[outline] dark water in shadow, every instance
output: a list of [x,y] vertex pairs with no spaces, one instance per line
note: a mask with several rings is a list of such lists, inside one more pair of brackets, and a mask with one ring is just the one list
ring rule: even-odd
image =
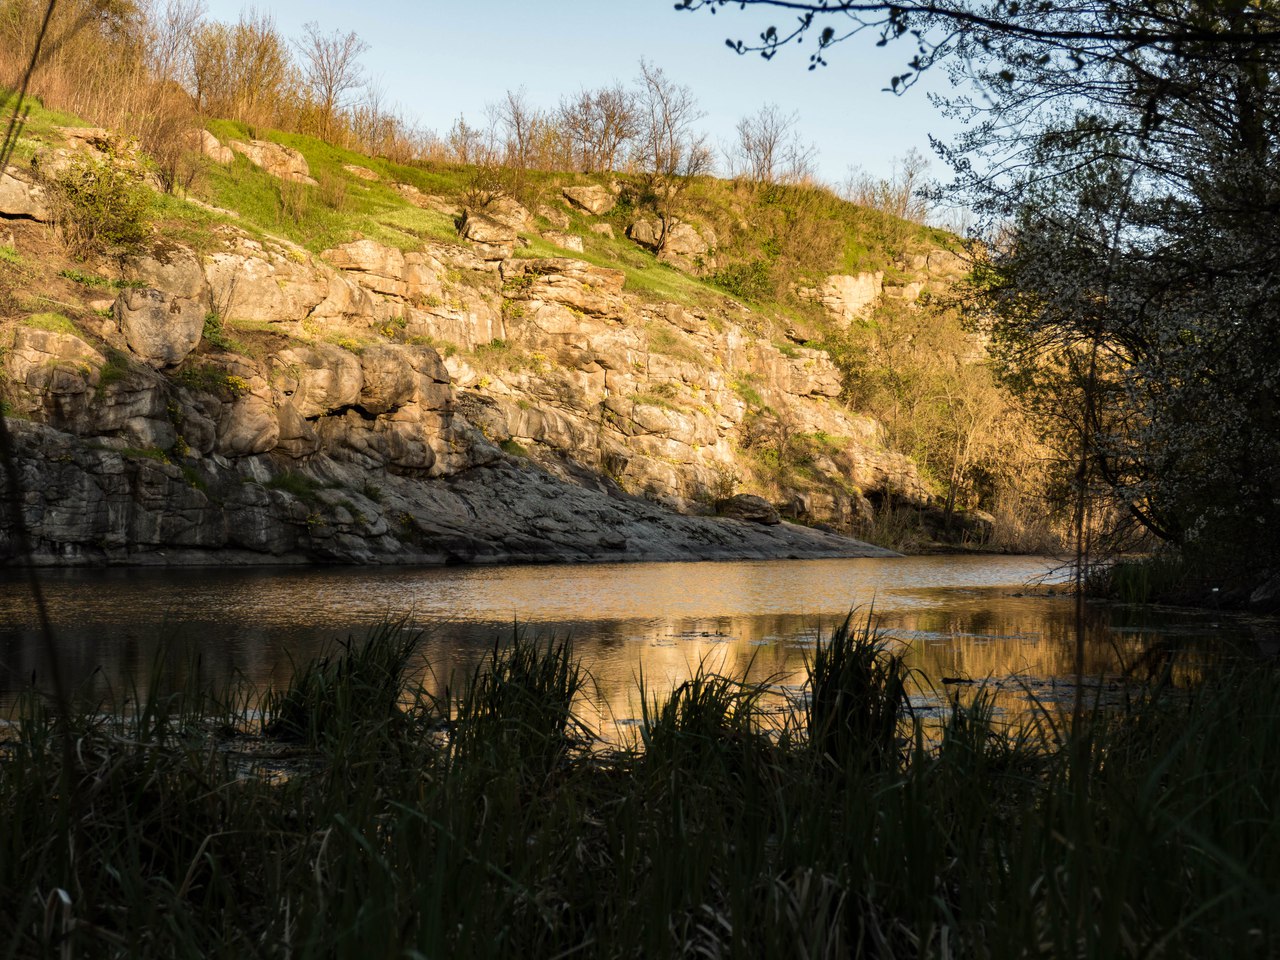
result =
[[[75,684],[100,692],[145,689],[154,664],[179,677],[195,664],[210,678],[242,677],[257,686],[286,683],[293,664],[314,656],[331,640],[364,635],[371,625],[402,616],[424,631],[424,680],[429,689],[478,662],[497,638],[509,636],[515,623],[537,634],[570,635],[596,683],[588,710],[598,719],[632,720],[640,713],[639,677],[653,692],[671,688],[699,664],[768,679],[782,691],[799,689],[814,641],[854,607],[871,607],[922,675],[922,705],[942,698],[944,678],[995,682],[1003,709],[1063,697],[1073,665],[1074,605],[1061,591],[1067,573],[1045,558],[921,557],[893,559],[499,567],[50,571],[42,575],[64,670]],[[1090,609],[1087,654],[1089,672],[1113,677],[1171,647],[1197,652],[1250,640],[1259,628],[1214,614],[1095,607]],[[31,681],[48,687],[48,663],[22,576],[8,571],[0,581],[0,709]]]

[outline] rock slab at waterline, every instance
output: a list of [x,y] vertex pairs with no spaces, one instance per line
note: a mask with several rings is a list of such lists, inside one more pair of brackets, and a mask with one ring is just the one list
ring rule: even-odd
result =
[[[596,489],[562,481],[531,463],[493,453],[492,460],[441,478],[410,478],[387,474],[375,486],[361,467],[320,457],[313,460],[312,482],[289,489],[272,485],[273,466],[267,454],[230,460],[214,455],[197,470],[138,456],[109,445],[91,445],[44,425],[12,423],[26,491],[26,513],[35,533],[34,553],[27,559],[39,565],[346,563],[498,563],[854,557],[889,557],[897,554],[840,535],[785,523],[770,525],[733,519],[684,516],[615,489]],[[0,545],[11,558],[15,544],[6,535]]]

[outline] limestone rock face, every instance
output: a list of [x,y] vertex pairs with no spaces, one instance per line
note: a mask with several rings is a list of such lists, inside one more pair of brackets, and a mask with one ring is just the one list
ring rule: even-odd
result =
[[788,392],[796,396],[836,398],[840,396],[843,386],[839,370],[824,351],[801,348],[793,348],[796,356],[787,359],[786,381]]
[[331,281],[330,296],[313,310],[313,317],[347,316],[357,321],[360,316],[382,320],[394,315],[401,319],[409,318],[411,309],[427,306],[436,309],[443,305],[445,292],[443,278],[452,269],[449,261],[438,257],[434,251],[403,251],[368,240],[359,240],[324,252],[323,257],[340,271]]
[[484,209],[484,214],[491,219],[518,232],[532,230],[535,225],[534,217],[527,208],[510,196],[502,195],[491,201]]
[[404,254],[396,248],[388,247],[371,240],[364,239],[342,245],[324,252],[322,256],[338,269],[367,273],[389,278],[400,279],[403,274],[405,262]]
[[31,219],[40,222],[47,222],[51,219],[43,188],[15,167],[7,167],[0,175],[0,217]]
[[233,150],[241,154],[254,164],[279,179],[313,185],[317,183],[310,175],[309,166],[304,156],[297,150],[270,141],[254,140],[247,142],[232,140],[227,145]]
[[545,204],[538,207],[537,211],[538,215],[544,218],[556,228],[560,230],[565,230],[569,228],[571,222],[569,217],[561,210]]
[[616,204],[616,198],[613,193],[602,185],[564,186],[562,193],[567,200],[576,207],[595,216],[600,216],[612,210]]
[[341,408],[355,405],[360,397],[363,379],[360,361],[352,354],[340,348],[326,344],[316,344],[308,346],[298,345],[278,352],[273,359],[276,370],[276,388],[293,406],[301,417],[309,419],[331,413]]
[[355,281],[376,292],[399,297],[406,296],[406,287],[404,282],[405,264],[405,255],[398,249],[382,245],[370,240],[360,240],[326,251],[321,256],[337,269],[359,274]]
[[210,254],[205,268],[214,307],[223,320],[275,323],[302,321],[330,295],[330,274],[315,265],[303,253],[287,248],[270,245],[245,237],[237,237],[226,249]]
[[595,266],[584,261],[568,258],[548,258],[527,260],[513,260],[503,264],[502,275],[509,298],[560,304],[585,313],[604,315],[615,313],[620,309],[619,299],[625,280],[625,273],[620,270]]
[[230,165],[234,160],[234,151],[224,145],[208,130],[201,129],[194,132],[191,145],[203,155],[222,165]]
[[24,386],[28,398],[19,411],[27,415],[40,414],[50,422],[73,429],[89,416],[93,393],[100,381],[100,371],[106,361],[103,355],[76,336],[19,326],[14,332],[13,339],[4,357],[4,373],[11,380]]
[[615,236],[613,228],[609,223],[597,223],[591,224],[589,229],[594,233],[611,239]]
[[[64,564],[229,562],[268,563],[286,560],[441,563],[611,560],[758,559],[782,556],[889,556],[893,554],[847,538],[788,524],[746,524],[672,515],[657,504],[565,482],[529,464],[514,463],[498,454],[471,470],[444,478],[389,473],[379,477],[376,499],[361,492],[369,489],[366,464],[321,458],[309,465],[251,454],[227,466],[204,465],[196,470],[216,495],[192,484],[183,468],[105,446],[92,447],[42,424],[19,422],[14,427],[18,466],[30,478],[36,469],[42,482],[32,486],[25,507],[39,562]],[[326,485],[307,502],[266,484],[284,468],[303,472]],[[0,531],[0,553],[12,546]]]
[[655,251],[659,248],[662,236],[662,225],[659,221],[642,219],[634,222],[627,228],[627,236],[634,242],[642,246]]
[[448,198],[424,193],[416,187],[409,184],[397,183],[393,185],[398,193],[409,202],[421,208],[433,210],[448,217],[455,218],[461,217],[463,212],[462,207]]
[[705,236],[688,223],[677,222],[670,226],[659,253],[660,258],[690,272],[698,272],[714,266],[712,251],[716,238],[708,229]]
[[843,326],[847,326],[855,320],[865,317],[883,293],[883,272],[877,271],[851,275],[835,275],[827,277],[819,289],[803,288],[796,292],[801,298],[821,303],[831,316]]
[[[377,317],[378,303],[367,287],[352,276],[335,272],[329,279],[329,284],[326,297],[311,310],[309,318],[329,322],[352,325],[367,325],[369,318]],[[375,283],[383,278],[373,278]]]
[[513,252],[516,239],[516,231],[509,226],[482,214],[466,211],[460,230],[461,237],[473,244],[478,254],[486,260],[503,260],[509,258]]
[[128,256],[123,262],[124,279],[140,282],[147,287],[178,297],[209,303],[210,291],[203,264],[193,251],[180,245],[162,241],[145,254]]
[[359,358],[362,371],[362,384],[357,403],[366,413],[378,416],[397,410],[412,399],[417,388],[417,372],[406,355],[406,351],[391,345],[375,345],[364,350]]
[[206,311],[201,302],[154,289],[126,289],[115,303],[115,319],[131,350],[147,362],[159,367],[172,366],[181,362],[198,344],[203,330]]
[[632,223],[628,229],[627,235],[634,242],[657,253],[660,259],[688,272],[700,272],[714,266],[712,252],[716,237],[708,231],[706,237],[690,224],[673,219],[666,224],[665,234],[662,221],[654,219],[642,219]]
[[774,506],[759,496],[744,494],[740,494],[733,497],[717,500],[715,505],[718,514],[725,517],[768,525],[775,525],[781,522],[780,514]]
[[376,182],[381,178],[373,171],[366,167],[354,164],[345,163],[342,165],[344,170],[356,177],[367,182]]
[[[83,562],[143,562],[165,550],[206,561],[222,552],[248,563],[281,558],[374,561],[654,558],[850,555],[862,545],[777,522],[779,516],[851,529],[866,521],[871,496],[923,501],[930,495],[910,460],[885,450],[880,425],[840,405],[841,375],[825,351],[804,347],[804,330],[787,335],[736,303],[708,297],[686,305],[626,290],[629,272],[593,265],[569,253],[582,238],[548,230],[565,256],[513,258],[518,230],[528,230],[528,210],[500,218],[469,212],[461,226],[462,243],[424,241],[407,250],[359,238],[314,257],[301,247],[222,226],[203,255],[165,243],[123,262],[124,276],[146,286],[120,295],[111,321],[86,320],[82,337],[4,322],[2,399],[24,419],[33,524],[47,556]],[[659,244],[659,222],[641,220],[630,233],[685,270],[706,269],[714,256],[715,237],[675,221]],[[845,316],[868,308],[853,278],[833,278],[811,294]],[[772,450],[806,465],[780,481],[756,466]],[[304,473],[318,485],[305,499],[270,481],[284,470]],[[925,289],[959,265],[931,252],[920,255]],[[205,315],[212,310],[228,325],[229,341],[200,343]],[[578,210],[608,209],[614,194],[599,186],[578,197]],[[718,504],[738,521],[706,520],[729,489],[764,495]],[[450,216],[447,202],[399,184],[411,201]],[[139,461],[138,449],[165,450],[176,465]],[[85,505],[71,518],[54,497]],[[872,298],[885,295],[882,279],[869,274]],[[245,356],[224,348],[243,341]]]
[[276,415],[279,428],[279,433],[274,450],[288,457],[299,460],[309,457],[319,449],[321,440],[315,427],[303,414],[293,402],[287,401],[277,408]]
[[412,337],[425,337],[451,344],[467,350],[507,338],[508,332],[506,323],[498,307],[480,297],[460,296],[440,304],[422,309],[411,307],[405,309],[406,334]]
[[30,384],[40,389],[55,376],[56,367],[64,363],[75,367],[91,387],[97,383],[96,370],[105,363],[105,358],[95,349],[75,335],[27,327],[18,327],[13,332],[12,339],[4,356],[5,372],[10,378]]
[[555,231],[544,231],[543,237],[560,248],[577,252],[582,252],[584,249],[583,239],[579,236]]
[[92,151],[101,154],[111,151],[117,147],[120,139],[114,132],[102,127],[79,127],[59,126],[54,128],[66,138],[69,147],[74,150]]
[[899,284],[884,284],[883,293],[886,298],[903,300],[909,304],[916,301],[925,288],[925,281],[920,280]]
[[898,300],[910,305],[915,303],[923,293],[942,293],[960,280],[970,269],[970,263],[964,256],[946,249],[936,248],[907,255],[896,265],[908,274],[908,278],[898,283],[884,283],[884,271],[866,272],[855,275],[834,275],[827,277],[819,287],[799,288],[796,292],[800,298],[822,304],[834,321],[846,327],[856,320],[865,319],[881,300]]
[[217,431],[217,451],[223,456],[237,458],[266,453],[276,447],[280,436],[280,424],[275,410],[269,402],[255,395],[249,395],[229,404],[223,412]]

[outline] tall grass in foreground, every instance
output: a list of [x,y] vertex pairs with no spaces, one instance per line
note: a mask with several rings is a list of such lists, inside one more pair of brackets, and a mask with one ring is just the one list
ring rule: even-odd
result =
[[87,704],[75,714],[70,830],[62,836],[47,816],[63,757],[55,723],[35,697],[23,703],[0,757],[0,953],[17,957],[1035,957],[1267,957],[1280,951],[1280,762],[1280,679],[1273,664],[1225,669],[1197,689],[1136,698],[1128,710],[1092,716],[1081,730],[1004,730],[985,697],[953,705],[934,742],[905,711],[902,663],[869,626],[847,623],[814,653],[808,697],[784,717],[764,716],[760,686],[700,669],[666,699],[647,698],[637,746],[604,753],[587,747],[571,707],[586,678],[568,644],[516,636],[448,695],[434,699],[407,682],[412,638],[386,629],[299,668],[288,690],[257,699],[238,691],[156,690],[126,714]]

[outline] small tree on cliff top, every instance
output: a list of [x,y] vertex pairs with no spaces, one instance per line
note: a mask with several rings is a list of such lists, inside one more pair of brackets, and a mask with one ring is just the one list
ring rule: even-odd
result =
[[634,156],[645,180],[645,185],[659,218],[660,228],[657,245],[662,246],[672,223],[674,209],[690,178],[710,172],[713,165],[713,156],[704,134],[699,131],[697,125],[704,115],[690,87],[673,82],[661,68],[642,60],[638,79],[640,127]]

